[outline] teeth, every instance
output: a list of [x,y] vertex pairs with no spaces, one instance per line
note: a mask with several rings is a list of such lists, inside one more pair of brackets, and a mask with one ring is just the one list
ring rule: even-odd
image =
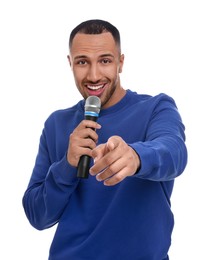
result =
[[103,87],[103,85],[95,86],[88,85],[87,87],[92,90],[97,90]]

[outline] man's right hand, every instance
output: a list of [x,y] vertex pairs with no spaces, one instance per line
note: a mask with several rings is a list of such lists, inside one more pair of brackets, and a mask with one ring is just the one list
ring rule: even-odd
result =
[[98,135],[95,131],[96,129],[100,129],[102,127],[98,123],[90,120],[83,120],[74,130],[70,135],[69,138],[69,144],[67,154],[67,159],[71,166],[77,167],[79,160],[82,155],[86,155],[91,156],[92,149],[96,148],[96,143],[98,139]]

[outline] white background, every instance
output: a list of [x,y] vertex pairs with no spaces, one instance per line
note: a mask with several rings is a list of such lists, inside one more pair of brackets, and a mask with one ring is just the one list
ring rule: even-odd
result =
[[59,108],[65,108],[71,106],[81,98],[76,89],[66,57],[68,53],[68,40],[71,29],[84,20],[95,18],[105,19],[117,26],[122,36],[122,51],[125,55],[125,65],[121,78],[123,87],[139,92],[153,95],[164,92],[174,97],[186,127],[187,143],[189,155],[188,165],[184,173],[176,179],[172,200],[172,208],[175,215],[175,226],[170,253],[171,260],[212,259],[211,241],[212,227],[211,200],[212,196],[211,181],[211,131],[211,106],[212,68],[212,8],[209,0],[177,0],[117,1],[113,0],[103,1],[82,0],[78,1],[31,0],[1,0],[0,5],[0,101],[1,125],[0,144],[1,162],[0,205],[1,209],[0,218],[0,230],[1,242],[0,259],[47,260],[49,247],[56,227],[43,231],[38,231],[31,227],[26,218],[22,206],[22,197],[29,180],[37,151],[39,139],[44,121],[51,112]]

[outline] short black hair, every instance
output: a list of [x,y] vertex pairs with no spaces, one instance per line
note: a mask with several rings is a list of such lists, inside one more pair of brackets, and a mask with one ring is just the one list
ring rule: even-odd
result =
[[106,21],[98,19],[91,19],[93,20],[88,20],[81,23],[73,29],[70,35],[69,42],[69,48],[71,48],[73,39],[77,33],[92,34],[100,34],[106,32],[110,32],[112,35],[121,53],[121,43],[119,30],[113,25],[110,23]]

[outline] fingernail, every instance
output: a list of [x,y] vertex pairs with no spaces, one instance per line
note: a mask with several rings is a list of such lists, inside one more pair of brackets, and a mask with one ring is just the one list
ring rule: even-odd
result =
[[96,177],[97,181],[101,181],[101,179],[99,175],[99,173]]

